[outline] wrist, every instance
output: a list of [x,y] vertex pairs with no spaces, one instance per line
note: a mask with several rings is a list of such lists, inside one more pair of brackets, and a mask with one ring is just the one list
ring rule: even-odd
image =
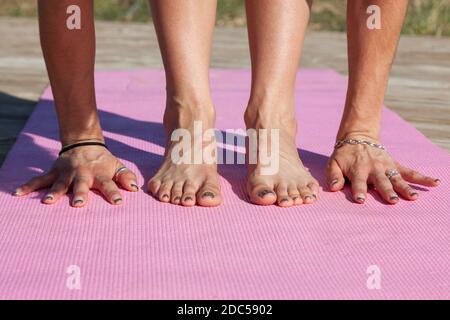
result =
[[80,132],[73,130],[66,130],[66,132],[61,132],[60,137],[61,142],[62,146],[65,146],[77,143],[91,141],[104,143],[105,141],[102,131],[100,127],[101,126],[97,126],[93,128],[85,129]]

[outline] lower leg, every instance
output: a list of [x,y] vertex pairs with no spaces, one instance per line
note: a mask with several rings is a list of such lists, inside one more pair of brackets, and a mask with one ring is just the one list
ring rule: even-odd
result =
[[221,201],[219,181],[216,164],[174,164],[170,153],[177,144],[170,141],[170,136],[175,129],[186,129],[193,134],[194,121],[200,121],[204,130],[214,128],[215,114],[211,97],[209,81],[209,66],[213,34],[215,22],[216,1],[176,0],[165,1],[151,0],[150,3],[160,46],[166,74],[166,82],[167,98],[164,122],[168,141],[165,154],[165,160],[158,172],[149,182],[149,189],[160,201],[189,206],[197,204],[207,206],[218,205]]
[[310,3],[306,1],[291,0],[287,1],[259,0],[246,0],[250,49],[252,64],[252,85],[250,98],[245,117],[247,127],[257,129],[278,129],[280,134],[279,152],[280,158],[279,173],[272,175],[260,175],[260,165],[249,165],[248,193],[252,202],[264,205],[276,203],[282,206],[289,206],[302,203],[312,203],[317,196],[318,190],[318,184],[303,166],[298,154],[295,141],[296,133],[296,122],[294,108],[295,81],[310,12]]

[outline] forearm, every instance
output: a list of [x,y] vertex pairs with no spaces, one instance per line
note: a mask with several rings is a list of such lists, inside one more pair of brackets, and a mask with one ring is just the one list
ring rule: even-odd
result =
[[[77,141],[90,139],[103,140],[101,129],[96,108],[94,82],[95,42],[95,32],[93,18],[93,1],[89,0],[39,0],[39,20],[41,44],[56,105],[61,141],[63,145],[69,144]],[[77,5],[81,10],[81,29],[70,30],[65,23],[69,16],[66,9],[71,5]]]
[[[347,98],[342,122],[338,135],[338,140],[351,136],[367,136],[379,140],[382,107],[390,73],[408,4],[407,0],[390,1],[380,0],[348,0],[348,7],[347,21],[348,35],[349,77]],[[368,29],[367,24],[368,15],[367,8],[372,5],[377,5],[381,10],[381,29]]]

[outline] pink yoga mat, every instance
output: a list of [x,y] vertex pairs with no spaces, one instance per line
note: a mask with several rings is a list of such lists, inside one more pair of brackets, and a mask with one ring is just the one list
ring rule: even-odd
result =
[[[385,205],[373,191],[364,206],[349,202],[349,189],[338,193],[322,191],[319,203],[287,209],[254,206],[246,202],[244,166],[220,165],[224,204],[214,209],[183,207],[160,203],[144,192],[125,194],[125,204],[116,208],[108,204],[98,195],[91,193],[89,206],[84,209],[70,208],[68,196],[52,207],[40,204],[41,192],[19,199],[11,196],[14,187],[50,167],[60,147],[51,92],[47,89],[0,171],[0,299],[321,299],[448,299],[450,290],[449,253],[450,155],[434,145],[397,115],[386,109],[383,118],[383,142],[401,163],[443,180],[438,189],[417,188],[421,191],[420,200],[414,203],[403,201],[397,206]],[[117,71],[97,73],[97,93],[101,119],[110,149],[138,174],[140,186],[154,173],[162,159],[164,140],[161,122],[165,97],[164,73],[160,70]],[[298,146],[305,163],[323,185],[326,158],[331,152],[345,97],[346,81],[332,70],[300,70],[297,86]],[[217,127],[222,130],[244,128],[242,116],[248,98],[250,75],[248,70],[212,70],[211,77],[214,100],[217,110]]]

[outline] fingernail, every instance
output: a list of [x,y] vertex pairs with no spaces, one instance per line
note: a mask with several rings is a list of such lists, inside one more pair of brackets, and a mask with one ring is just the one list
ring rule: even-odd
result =
[[83,200],[81,199],[77,199],[74,201],[74,205],[82,204],[83,202]]
[[139,190],[139,188],[136,183],[131,183],[130,186],[137,191]]
[[398,202],[400,200],[398,196],[391,196],[390,199],[391,201]]
[[364,203],[366,199],[365,198],[364,196],[359,196],[356,198],[358,202]]
[[190,196],[187,196],[187,198],[186,196],[184,200],[187,201],[191,201],[194,199]]
[[46,195],[44,199],[46,201],[50,201],[54,200],[54,199],[53,195]]
[[338,183],[338,179],[336,179],[331,182],[331,186],[333,186],[337,184]]
[[269,190],[264,190],[260,192],[259,191],[258,195],[260,198],[264,198],[267,194],[273,194],[273,191]]
[[211,192],[207,191],[209,192],[204,192],[202,196],[202,198],[208,197],[213,198],[216,196]]

